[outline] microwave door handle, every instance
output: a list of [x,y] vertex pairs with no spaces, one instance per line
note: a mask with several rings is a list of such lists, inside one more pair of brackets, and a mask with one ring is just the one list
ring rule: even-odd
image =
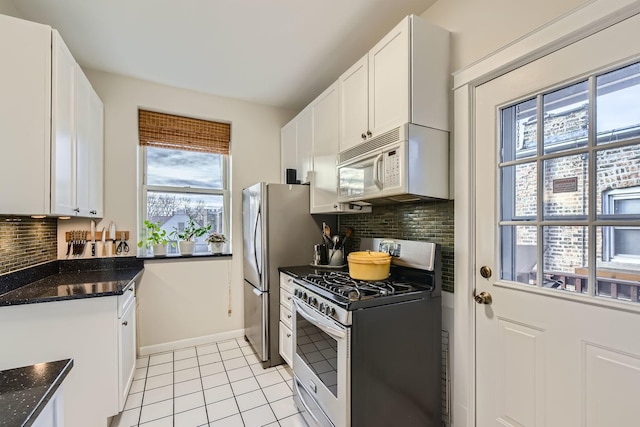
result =
[[383,155],[382,153],[375,158],[373,165],[374,170],[373,171],[373,181],[380,191],[381,190],[383,189],[383,183],[380,181],[379,176],[379,163],[382,161]]
[[295,310],[304,318],[315,326],[319,328],[329,335],[337,339],[341,340],[345,339],[346,335],[345,332],[338,329],[334,327],[327,322],[320,318],[316,318],[313,314],[308,312],[307,309],[295,300],[294,301]]

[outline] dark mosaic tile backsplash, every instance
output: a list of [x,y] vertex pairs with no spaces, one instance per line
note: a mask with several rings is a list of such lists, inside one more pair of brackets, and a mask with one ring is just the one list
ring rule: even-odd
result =
[[371,214],[343,215],[339,217],[339,230],[342,235],[347,227],[354,227],[354,232],[351,242],[346,245],[348,251],[358,250],[361,237],[380,237],[439,243],[442,249],[443,271],[443,290],[453,292],[454,288],[454,201],[430,201],[389,205],[374,206]]
[[3,274],[45,262],[57,260],[57,218],[35,219],[24,217],[17,218],[0,216],[0,274]]

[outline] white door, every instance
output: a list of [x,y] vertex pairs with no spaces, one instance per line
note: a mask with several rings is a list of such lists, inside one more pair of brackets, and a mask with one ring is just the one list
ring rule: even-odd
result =
[[[638,404],[640,396],[640,299],[640,64],[640,45],[629,42],[640,38],[640,17],[636,16],[476,88],[475,96],[475,230],[476,294],[489,293],[492,301],[480,298],[476,306],[476,426],[638,426]],[[492,270],[488,279],[481,274],[482,265]]]

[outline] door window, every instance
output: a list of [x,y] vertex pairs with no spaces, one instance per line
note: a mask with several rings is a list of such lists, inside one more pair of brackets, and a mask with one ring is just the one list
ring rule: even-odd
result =
[[337,365],[338,345],[337,340],[306,320],[298,313],[296,313],[296,353],[309,368],[334,396],[338,398],[338,389],[337,385],[338,371]]
[[542,287],[594,297],[639,302],[640,272],[640,117],[640,62],[593,76],[502,108],[500,112],[500,204],[501,279],[532,286]]

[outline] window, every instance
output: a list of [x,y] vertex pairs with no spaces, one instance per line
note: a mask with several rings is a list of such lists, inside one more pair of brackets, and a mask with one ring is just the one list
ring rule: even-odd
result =
[[[640,228],[636,227],[603,227],[603,261],[612,262],[621,262],[640,263],[640,232]],[[619,189],[612,189],[603,192],[603,212],[609,217],[614,218],[616,217],[621,218],[628,217],[633,215],[640,216],[640,186]]]
[[554,88],[501,108],[500,139],[500,204],[501,279],[526,285],[640,303],[640,181],[640,62],[625,67],[590,76],[558,88]]
[[[141,110],[139,110],[139,129],[143,163],[142,214],[143,218],[160,224],[170,237],[167,254],[178,254],[175,234],[185,231],[185,225],[191,220],[199,226],[211,226],[210,231],[223,234],[228,237],[230,228],[229,154],[230,136],[230,124],[213,122]],[[207,253],[206,235],[195,239],[194,253]]]

